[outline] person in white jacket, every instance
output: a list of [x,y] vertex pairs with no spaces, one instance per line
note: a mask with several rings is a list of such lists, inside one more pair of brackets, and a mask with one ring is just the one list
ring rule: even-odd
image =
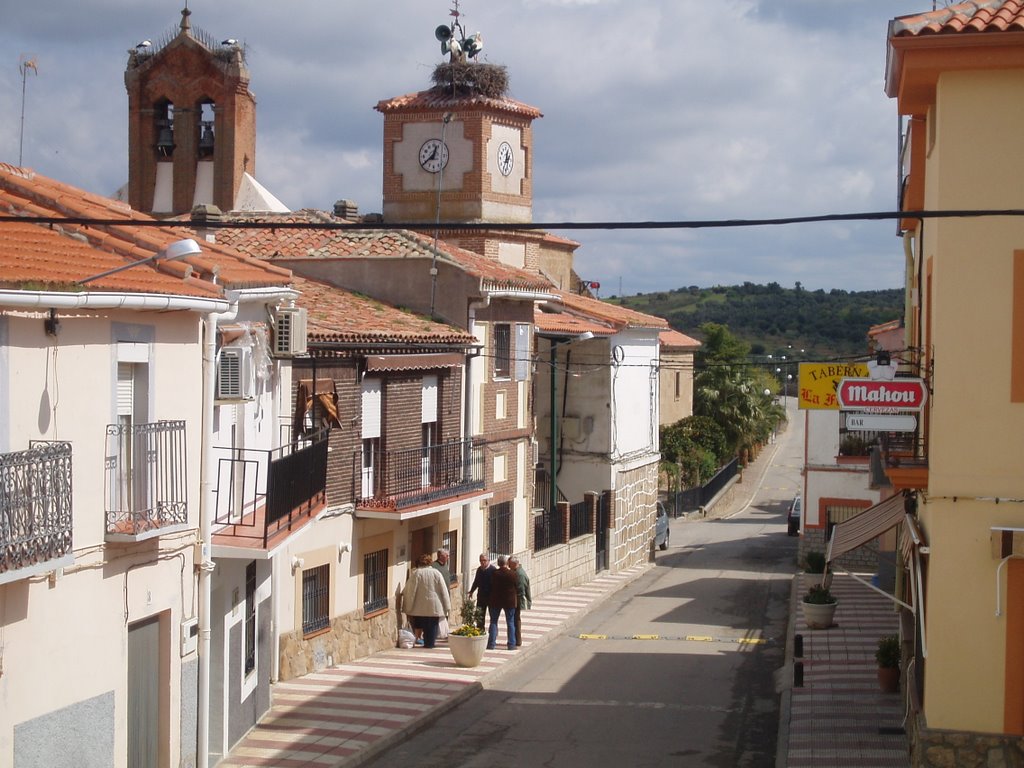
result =
[[443,616],[448,617],[451,607],[448,586],[440,572],[432,566],[432,555],[424,554],[417,559],[415,568],[410,575],[403,596],[403,610],[413,627],[423,631],[424,648],[434,648],[437,639],[439,619]]

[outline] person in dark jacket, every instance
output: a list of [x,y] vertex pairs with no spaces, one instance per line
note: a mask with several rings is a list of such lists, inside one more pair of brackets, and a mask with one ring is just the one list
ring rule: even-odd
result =
[[506,556],[500,555],[497,561],[498,566],[491,578],[491,590],[488,603],[490,622],[488,632],[488,638],[487,649],[495,649],[498,633],[498,622],[501,612],[505,612],[507,643],[508,650],[515,650],[515,613],[517,604],[518,588],[518,578],[507,566]]
[[522,611],[532,608],[532,596],[530,578],[516,556],[511,556],[508,561],[510,569],[517,577],[518,592],[517,599],[517,606],[515,614],[515,643],[517,647],[522,645]]
[[496,569],[490,561],[488,553],[482,553],[479,557],[479,566],[475,574],[474,580],[468,593],[471,598],[476,591],[477,619],[476,623],[479,629],[484,629],[485,610],[489,607],[489,597],[491,589],[491,578]]

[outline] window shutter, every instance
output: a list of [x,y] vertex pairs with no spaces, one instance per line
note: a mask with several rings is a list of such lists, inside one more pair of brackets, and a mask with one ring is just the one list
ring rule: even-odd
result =
[[516,326],[515,351],[515,371],[514,376],[516,381],[523,381],[528,379],[530,358],[530,343],[529,324],[519,323]]
[[435,374],[428,376],[424,376],[422,382],[422,396],[421,423],[433,423],[437,421],[438,405],[438,378]]
[[117,367],[116,404],[117,416],[132,416],[134,401],[134,367],[132,363],[118,362]]
[[380,379],[363,379],[362,384],[362,439],[379,438],[381,434],[381,420],[382,388]]

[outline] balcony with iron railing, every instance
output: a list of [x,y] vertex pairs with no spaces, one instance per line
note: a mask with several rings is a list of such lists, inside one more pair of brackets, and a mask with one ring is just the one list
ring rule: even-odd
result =
[[0,454],[0,585],[69,564],[72,560],[72,448],[69,442],[31,443],[29,450]]
[[325,429],[270,450],[213,447],[216,470],[213,478],[215,499],[213,544],[223,546],[265,549],[277,544],[306,525],[326,505],[327,454],[329,430]]
[[186,433],[184,421],[161,421],[147,424],[114,424],[106,426],[104,474],[106,525],[107,541],[139,541],[187,528],[188,522],[186,459]]
[[379,451],[367,446],[353,455],[352,466],[353,497],[359,509],[392,512],[398,512],[441,503],[481,490],[484,486],[483,465],[483,451],[467,440],[449,442],[416,448]]

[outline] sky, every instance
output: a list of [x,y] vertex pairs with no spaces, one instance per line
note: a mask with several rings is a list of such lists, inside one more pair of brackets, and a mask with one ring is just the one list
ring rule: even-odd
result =
[[[927,0],[458,0],[465,33],[482,32],[485,47],[479,60],[508,67],[510,97],[539,108],[545,115],[534,122],[533,217],[535,222],[616,222],[763,219],[896,210],[900,121],[883,88],[888,20],[933,9]],[[192,24],[219,40],[232,37],[244,45],[257,107],[256,178],[290,208],[331,209],[338,198],[354,200],[362,214],[381,211],[383,116],[373,108],[379,100],[430,88],[433,67],[444,60],[433,30],[450,22],[455,0],[259,0],[189,0]],[[145,38],[155,43],[176,32],[185,0],[0,0],[0,161],[23,166],[97,194],[111,195],[127,181],[127,100],[123,77],[130,49]],[[749,282],[857,291],[903,287],[903,256],[894,220],[735,228],[553,231],[580,242],[574,266],[583,279],[601,283],[600,297]],[[18,64],[32,57],[38,66],[23,77]]]

